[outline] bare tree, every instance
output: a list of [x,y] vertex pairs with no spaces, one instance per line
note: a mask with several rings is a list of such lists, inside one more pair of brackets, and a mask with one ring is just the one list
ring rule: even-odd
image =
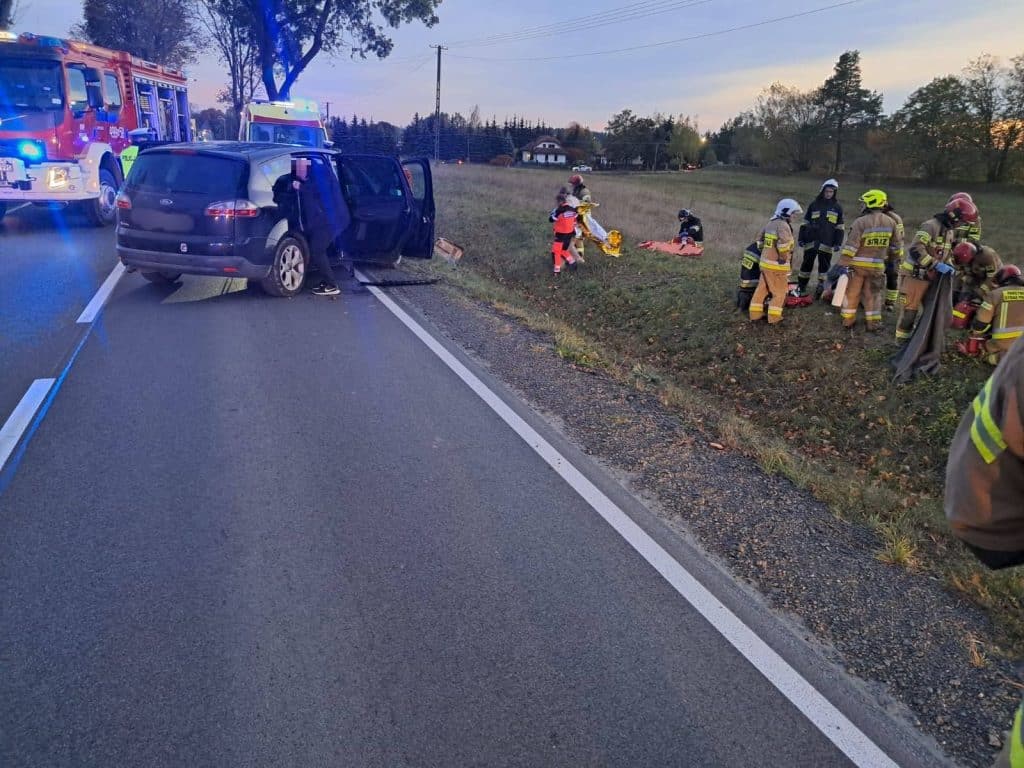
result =
[[1013,59],[1013,69],[1004,69],[998,58],[985,54],[970,63],[964,71],[964,93],[970,121],[970,141],[981,153],[985,166],[987,182],[1000,182],[1005,179],[1010,159],[1011,150],[1024,145],[1024,62],[1024,56]]
[[209,41],[215,46],[219,60],[227,67],[229,78],[226,90],[218,99],[230,105],[237,119],[245,104],[252,100],[259,90],[261,83],[261,74],[259,52],[252,33],[253,25],[249,8],[243,0],[195,0],[198,24]]
[[816,92],[806,92],[775,82],[760,94],[753,113],[756,121],[763,129],[770,146],[777,150],[795,171],[809,171],[820,140],[820,109],[816,102]]

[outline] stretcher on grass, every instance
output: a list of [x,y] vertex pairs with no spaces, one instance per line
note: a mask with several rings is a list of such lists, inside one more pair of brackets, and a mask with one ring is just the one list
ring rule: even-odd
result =
[[702,245],[696,243],[693,239],[688,237],[684,239],[678,237],[669,242],[663,241],[654,241],[650,240],[639,243],[638,247],[644,249],[667,253],[680,256],[697,257],[702,256],[704,250]]

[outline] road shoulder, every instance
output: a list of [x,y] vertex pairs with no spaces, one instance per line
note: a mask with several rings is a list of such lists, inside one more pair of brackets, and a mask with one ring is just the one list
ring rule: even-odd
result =
[[1011,663],[990,657],[977,667],[971,660],[972,639],[991,637],[991,627],[983,613],[929,577],[884,564],[875,557],[880,542],[866,527],[839,520],[820,502],[782,478],[767,476],[749,459],[712,447],[696,426],[682,423],[648,390],[626,387],[602,372],[578,367],[556,355],[553,340],[486,306],[439,288],[412,288],[392,293],[417,309],[446,336],[538,411],[570,442],[608,468],[683,541],[691,538],[723,568],[757,591],[799,636],[820,643],[821,654],[861,681],[869,695],[889,711],[900,712],[965,765],[989,766],[1019,696]]

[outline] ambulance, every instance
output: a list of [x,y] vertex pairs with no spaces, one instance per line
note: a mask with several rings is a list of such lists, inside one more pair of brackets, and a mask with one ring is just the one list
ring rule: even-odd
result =
[[282,144],[318,148],[329,148],[331,145],[317,102],[305,99],[293,99],[286,101],[272,101],[258,100],[247,103],[242,112],[238,140],[246,142]]

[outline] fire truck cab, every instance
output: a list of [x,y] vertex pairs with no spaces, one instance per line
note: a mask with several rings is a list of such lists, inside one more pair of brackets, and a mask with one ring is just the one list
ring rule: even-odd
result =
[[331,147],[317,102],[305,99],[293,99],[288,101],[270,101],[260,100],[249,102],[242,111],[238,140],[246,142],[283,144],[320,148]]
[[120,155],[130,143],[129,134],[142,128],[150,141],[192,141],[186,79],[183,73],[121,52],[60,38],[23,34],[13,40],[0,38],[0,218],[13,204],[26,203],[61,207],[72,204],[82,207],[94,225],[113,224],[116,196],[124,176]]

